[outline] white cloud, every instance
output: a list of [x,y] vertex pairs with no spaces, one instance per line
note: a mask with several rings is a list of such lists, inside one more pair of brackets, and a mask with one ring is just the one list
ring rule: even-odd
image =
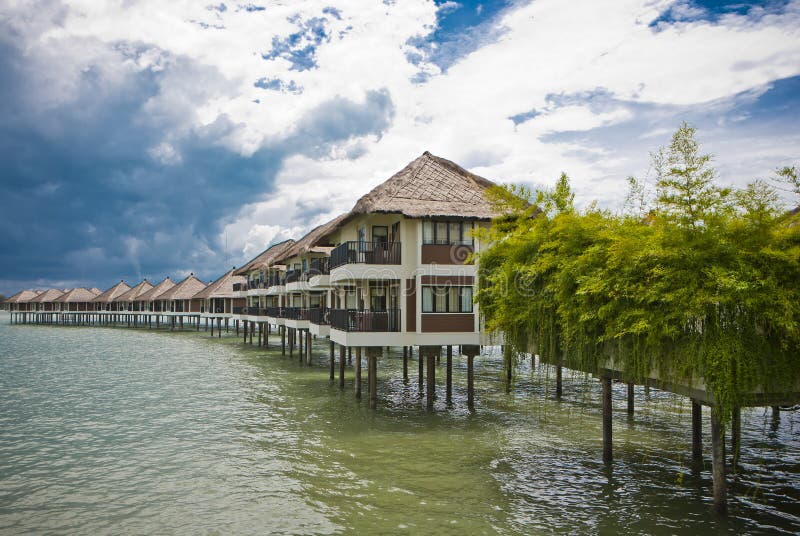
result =
[[[591,139],[564,141],[555,135],[566,132],[584,132],[642,121],[641,107],[667,111],[662,117],[672,117],[681,110],[720,106],[739,93],[762,91],[771,81],[800,74],[800,1],[791,2],[783,14],[756,18],[728,15],[713,23],[701,20],[683,2],[675,3],[674,14],[684,22],[655,29],[647,25],[673,2],[642,0],[568,2],[541,0],[507,10],[493,25],[504,30],[499,38],[460,59],[444,73],[424,60],[425,54],[408,43],[435,30],[438,11],[456,7],[451,1],[439,7],[429,0],[409,0],[391,5],[374,2],[313,0],[271,5],[264,11],[249,12],[231,5],[222,13],[190,0],[110,3],[82,0],[57,11],[58,24],[22,26],[41,70],[52,66],[52,86],[37,97],[45,107],[68,104],[72,83],[89,64],[114,83],[132,70],[153,72],[161,90],[141,113],[171,123],[162,140],[153,140],[152,156],[166,163],[180,162],[171,141],[222,119],[234,126],[221,142],[246,156],[261,148],[278,148],[285,156],[274,193],[256,193],[224,224],[218,240],[227,235],[231,249],[244,256],[256,254],[269,242],[295,235],[351,206],[354,200],[427,149],[501,182],[550,183],[562,169],[571,173],[578,191],[613,204],[624,187],[624,176],[641,171],[648,155],[633,159],[628,150],[663,140],[671,129],[652,115],[638,127],[642,139],[609,146]],[[319,155],[305,147],[287,147],[302,118],[336,96],[360,103],[368,93],[386,88],[395,110],[391,127],[379,137],[372,133],[340,141]],[[332,4],[342,17],[326,16],[326,34],[314,52],[315,69],[295,70],[285,56],[266,59],[276,41],[284,40]],[[778,158],[793,150],[785,144],[755,143],[763,152],[720,153],[751,170],[766,165],[764,155]],[[255,87],[261,79],[293,83],[296,91]],[[517,126],[507,118],[534,109],[541,114]],[[411,82],[420,70],[431,76],[425,85]],[[606,103],[598,107],[591,98],[601,88]],[[405,58],[412,51],[424,57],[416,66]],[[164,70],[166,65],[187,61],[185,69]],[[317,43],[306,35],[300,42]]]

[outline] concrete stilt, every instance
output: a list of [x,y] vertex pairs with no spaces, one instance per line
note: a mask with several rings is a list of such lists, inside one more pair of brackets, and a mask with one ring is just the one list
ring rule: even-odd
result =
[[611,380],[610,376],[604,376],[601,378],[602,392],[602,417],[603,439],[603,459],[604,463],[611,463],[613,459],[612,442],[612,413]]
[[713,496],[713,508],[716,513],[720,515],[727,515],[727,488],[725,462],[725,431],[724,426],[716,408],[712,408],[711,415],[712,462]]

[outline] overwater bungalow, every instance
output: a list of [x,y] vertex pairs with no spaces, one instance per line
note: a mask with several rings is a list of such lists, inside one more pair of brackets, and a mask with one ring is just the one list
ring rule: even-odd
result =
[[9,312],[15,313],[16,312],[27,312],[33,310],[29,301],[36,297],[42,291],[34,290],[22,290],[8,298],[3,302],[7,304]]
[[121,281],[93,299],[94,311],[118,311],[117,307],[118,305],[114,301],[117,297],[131,290],[131,287],[123,281]]
[[246,276],[246,282],[234,286],[234,296],[247,299],[246,307],[239,311],[235,310],[237,320],[245,320],[253,322],[268,322],[274,325],[283,325],[282,309],[285,305],[284,300],[286,267],[274,261],[294,245],[295,240],[287,240],[282,242],[272,245],[233,274]]
[[211,318],[231,318],[235,307],[239,308],[243,307],[246,302],[246,298],[234,298],[234,285],[241,285],[246,282],[245,276],[234,275],[235,267],[211,283],[192,298],[194,300],[203,300],[203,312],[201,316]]
[[278,264],[286,266],[285,281],[283,292],[285,306],[283,312],[286,327],[291,330],[307,331],[306,336],[310,335],[327,337],[329,333],[328,308],[331,301],[332,288],[329,279],[329,258],[335,244],[329,239],[330,235],[347,216],[345,213],[328,222],[315,228],[300,239],[284,253],[275,259]]
[[192,274],[191,274],[184,279],[158,296],[155,300],[162,306],[161,310],[170,313],[201,313],[203,310],[203,299],[199,299],[193,298],[200,292],[208,286]]
[[160,296],[175,286],[175,284],[168,276],[165,279],[150,289],[136,295],[133,299],[134,306],[138,311],[149,312],[161,312],[167,309],[162,309],[162,305],[158,300]]
[[86,312],[93,311],[93,300],[97,295],[90,290],[85,288],[75,288],[66,292],[54,300],[55,303],[60,305],[59,310],[66,312]]
[[29,306],[32,306],[32,310],[38,312],[54,312],[60,309],[60,304],[56,305],[55,300],[64,294],[63,290],[55,289],[49,289],[42,292],[29,300]]
[[113,301],[116,310],[121,311],[138,312],[143,310],[141,308],[142,302],[136,300],[137,297],[153,289],[153,285],[145,279],[134,287],[126,292],[123,293],[114,298]]

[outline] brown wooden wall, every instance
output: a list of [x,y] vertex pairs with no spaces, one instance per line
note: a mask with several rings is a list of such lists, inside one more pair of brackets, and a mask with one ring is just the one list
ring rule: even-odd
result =
[[439,264],[460,265],[464,264],[469,254],[473,252],[472,246],[466,245],[427,244],[426,244],[421,245],[421,264]]
[[424,333],[437,332],[474,332],[474,313],[423,313],[421,316],[421,330]]

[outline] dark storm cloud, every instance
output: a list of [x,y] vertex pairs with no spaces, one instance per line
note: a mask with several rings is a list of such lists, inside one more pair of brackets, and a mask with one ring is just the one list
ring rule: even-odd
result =
[[[4,225],[0,238],[0,292],[17,291],[21,281],[31,282],[28,286],[45,286],[49,282],[66,281],[107,287],[122,278],[132,281],[145,277],[155,279],[191,270],[210,280],[226,269],[230,259],[218,237],[223,224],[231,219],[243,205],[256,201],[272,189],[276,174],[285,156],[298,153],[311,154],[328,151],[334,143],[369,134],[380,134],[390,126],[395,107],[387,90],[368,92],[362,103],[336,96],[299,120],[294,136],[245,157],[225,147],[221,142],[241,127],[223,116],[203,128],[194,125],[192,113],[196,102],[203,102],[204,91],[225,90],[225,82],[216,71],[196,66],[184,58],[171,58],[157,68],[110,73],[105,65],[88,63],[69,85],[69,94],[49,85],[40,65],[7,41],[0,40],[0,154],[3,163],[0,202]],[[149,47],[139,44],[116,44],[112,53],[135,59]]]

